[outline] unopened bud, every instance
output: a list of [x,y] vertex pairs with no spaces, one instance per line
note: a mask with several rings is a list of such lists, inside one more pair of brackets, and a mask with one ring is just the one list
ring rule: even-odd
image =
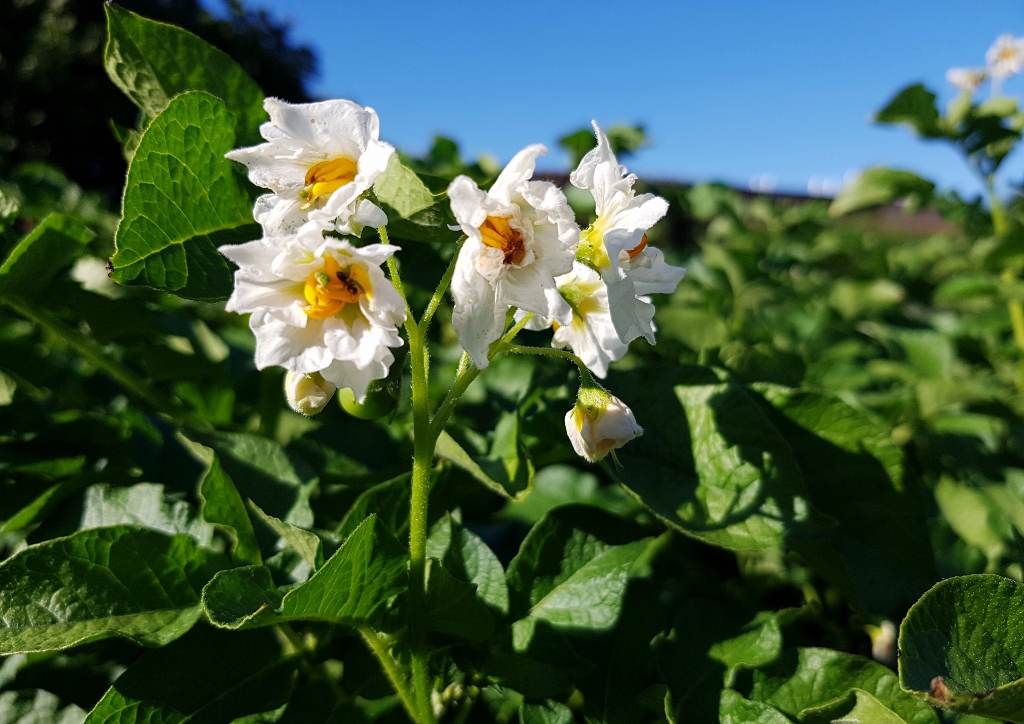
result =
[[575,406],[565,415],[565,424],[568,436],[576,452],[589,461],[595,462],[643,433],[643,429],[638,425],[632,412],[623,402],[598,386],[585,385],[580,389]]
[[307,416],[315,415],[325,407],[336,391],[336,386],[324,379],[319,372],[308,373],[287,372],[284,384],[285,393],[289,406],[295,411]]

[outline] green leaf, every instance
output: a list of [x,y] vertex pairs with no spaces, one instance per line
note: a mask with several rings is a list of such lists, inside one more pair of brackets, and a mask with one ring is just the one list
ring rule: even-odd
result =
[[265,513],[253,503],[249,503],[261,520],[290,545],[307,564],[315,571],[322,567],[324,563],[323,543],[317,534],[292,525]]
[[[245,433],[217,432],[213,433],[192,434],[194,440],[214,450],[223,469],[231,479],[243,499],[250,499],[268,513],[293,525],[304,528],[312,527],[314,519],[309,499],[317,484],[317,479],[305,471],[301,472],[276,441],[257,435]],[[200,458],[206,453],[196,452]]]
[[762,702],[750,701],[731,689],[725,689],[721,692],[719,712],[719,724],[791,724],[791,720],[776,708]]
[[510,612],[513,619],[528,617],[548,622],[556,627],[571,630],[605,630],[614,625],[617,620],[631,569],[652,539],[635,540],[636,532],[625,520],[590,506],[571,505],[553,510],[530,531],[510,565],[506,576],[511,596]]
[[899,643],[900,657],[899,664],[900,680],[904,688],[946,709],[1016,722],[1024,722],[1024,585],[996,575],[980,574],[951,578],[937,584],[912,606],[900,628]]
[[494,619],[486,606],[478,599],[475,585],[460,580],[449,573],[438,559],[429,558],[427,562],[426,611],[425,618],[427,629],[432,632],[476,642],[488,640],[494,630]]
[[906,721],[867,692],[860,689],[854,689],[844,699],[805,711],[801,717],[802,724],[833,724],[838,721],[844,724],[906,724]]
[[884,167],[874,167],[866,170],[844,188],[830,205],[829,214],[834,217],[877,206],[889,204],[904,198],[908,199],[914,208],[918,208],[926,203],[933,195],[936,185],[909,171],[891,169]]
[[116,251],[111,261],[113,279],[119,283],[150,286],[192,299],[215,300],[227,297],[233,288],[232,265],[216,250],[219,245],[244,242],[258,237],[261,231],[252,216],[252,201],[247,184],[223,155],[235,146],[233,119],[222,101],[206,93],[196,91],[177,96],[146,130],[129,167],[123,202],[123,215],[115,237]]
[[720,382],[710,369],[664,366],[613,378],[612,387],[633,411],[646,434],[618,452],[624,468],[617,478],[660,518],[674,528],[713,544],[737,550],[751,550],[778,546],[796,532],[808,528],[811,515],[799,468],[789,447],[749,394],[736,383]]
[[123,488],[102,484],[90,486],[85,493],[80,530],[122,525],[139,526],[171,535],[180,534],[191,535],[201,546],[210,547],[213,537],[213,530],[211,526],[199,518],[191,505],[184,501],[171,502],[166,499],[163,485],[151,483],[141,483]]
[[783,656],[769,667],[754,672],[754,683],[749,698],[771,704],[789,716],[800,717],[806,711],[846,697],[854,688],[867,692],[910,724],[938,724],[938,717],[931,707],[901,690],[896,675],[886,667],[868,659],[827,649],[813,648],[802,648],[785,652]]
[[459,443],[446,432],[442,432],[435,449],[435,455],[446,459],[467,472],[490,489],[506,498],[522,499],[528,495],[533,482],[534,467],[519,439],[519,415],[515,410],[502,414],[495,428],[491,449],[487,457],[470,455]]
[[388,234],[395,239],[409,239],[415,241],[434,241],[451,242],[458,238],[460,232],[449,230],[449,225],[455,221],[444,194],[434,195],[413,170],[403,164],[396,153],[389,162],[388,168],[375,181],[373,188],[374,196],[388,217]]
[[31,299],[39,296],[56,274],[78,257],[95,234],[84,226],[60,214],[50,214],[20,241],[7,256],[0,268],[0,296],[17,296]]
[[338,526],[336,532],[339,538],[345,539],[370,515],[376,515],[396,538],[402,539],[406,536],[409,522],[410,474],[405,473],[392,479],[370,487],[358,496]]
[[903,89],[882,109],[875,116],[875,122],[889,124],[905,124],[910,126],[920,135],[927,138],[941,137],[945,135],[940,125],[940,117],[936,104],[936,96],[920,84],[914,84]]
[[761,614],[744,627],[744,631],[737,636],[712,644],[708,652],[709,657],[720,662],[729,669],[740,668],[754,668],[768,664],[778,657],[782,649],[782,634],[776,617],[770,614]]
[[283,595],[274,588],[269,569],[254,566],[225,571],[214,577],[203,591],[203,604],[210,620],[217,626],[233,629],[246,629],[295,620],[312,620],[351,625],[367,623],[374,619],[391,599],[403,592],[407,586],[407,553],[374,515],[360,525],[330,559],[307,582],[292,589]]
[[258,631],[234,633],[199,626],[170,645],[146,653],[125,671],[90,712],[85,724],[134,724],[138,722],[187,722],[191,724],[230,722],[244,715],[274,710],[286,702],[292,689],[297,660],[283,657],[280,645],[271,631]]
[[812,506],[836,523],[816,537],[792,543],[810,565],[843,590],[854,605],[876,615],[897,615],[901,607],[916,599],[937,576],[925,514],[914,479],[905,472],[903,451],[892,441],[888,427],[835,397],[764,384],[754,386],[773,407],[765,408],[771,423],[782,433],[796,457]]
[[450,516],[446,515],[433,527],[427,541],[427,556],[441,560],[446,570],[457,579],[474,584],[479,598],[494,611],[502,615],[507,615],[509,610],[509,595],[503,567],[494,552],[475,534],[464,528]]
[[243,145],[259,142],[258,125],[267,118],[262,106],[263,93],[253,80],[227,55],[186,30],[142,17],[109,2],[106,8],[108,38],[104,53],[104,65],[111,80],[150,118],[158,116],[177,95],[190,91],[205,91],[222,100],[236,120],[236,136]]
[[113,636],[123,637],[144,645],[164,645],[186,632],[202,614],[200,593],[215,572],[230,565],[225,556],[202,548],[188,535],[171,536],[147,529],[120,526],[88,530],[31,546],[0,564],[0,654],[58,650]]
[[199,495],[202,501],[201,514],[206,521],[227,532],[234,542],[232,558],[241,565],[260,565],[262,560],[253,528],[240,494],[231,479],[224,470],[216,455],[211,455],[210,466],[199,485]]
[[85,455],[65,458],[57,458],[20,465],[5,469],[0,472],[13,478],[4,488],[0,501],[0,535],[25,529],[40,521],[63,500],[81,489],[85,482],[84,478],[78,476],[86,461]]
[[559,702],[549,700],[542,704],[534,704],[524,703],[520,710],[520,724],[572,724],[575,720],[573,713],[566,705]]
[[568,637],[545,621],[529,617],[512,623],[510,645],[506,648],[492,648],[483,667],[495,680],[508,687],[527,696],[538,698],[554,697],[559,698],[565,697],[572,691],[574,678],[590,668],[590,662],[576,654]]

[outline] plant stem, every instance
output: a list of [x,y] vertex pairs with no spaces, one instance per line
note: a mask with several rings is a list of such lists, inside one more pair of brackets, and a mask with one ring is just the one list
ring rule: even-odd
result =
[[585,364],[579,357],[572,353],[562,349],[531,347],[511,344],[506,346],[506,351],[510,353],[517,354],[544,356],[551,356],[566,359],[572,362],[578,367],[585,368]]
[[358,630],[370,648],[377,657],[396,692],[399,696],[408,714],[413,721],[419,721],[420,719],[413,694],[409,689],[405,678],[387,647],[369,626],[360,626]]
[[[405,305],[406,317],[405,327],[408,331],[410,325],[416,325],[404,290],[404,287],[400,275],[398,260],[393,253],[386,261],[389,272],[390,279],[396,290],[402,298]],[[381,226],[377,230],[382,244],[386,245],[390,245],[389,237],[385,227]]]
[[110,357],[98,343],[61,322],[45,311],[14,297],[3,297],[1,301],[21,316],[35,324],[73,349],[85,360],[114,379],[125,391],[182,427],[205,428],[206,426],[192,419],[185,410],[171,400],[151,388],[149,384],[123,365]]
[[462,246],[466,240],[465,235],[456,242],[456,250],[438,286],[435,290],[427,306],[419,323],[421,330],[425,335],[430,322],[451,282],[454,273],[457,260]]

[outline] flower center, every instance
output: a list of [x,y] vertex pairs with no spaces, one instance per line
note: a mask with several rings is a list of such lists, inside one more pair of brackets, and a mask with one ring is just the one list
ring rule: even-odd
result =
[[309,208],[319,197],[328,196],[343,186],[353,181],[358,172],[358,167],[356,162],[346,157],[341,157],[317,163],[308,170],[305,177],[305,185],[299,195],[307,202],[302,209]]
[[369,279],[364,268],[356,265],[342,267],[334,257],[325,257],[324,269],[310,274],[304,285],[303,293],[307,303],[304,312],[312,319],[325,319],[336,316],[347,303],[357,303],[361,295],[370,293]]
[[524,259],[526,252],[521,233],[510,226],[508,218],[488,216],[479,228],[483,244],[489,247],[501,250],[504,255],[503,264],[520,264]]

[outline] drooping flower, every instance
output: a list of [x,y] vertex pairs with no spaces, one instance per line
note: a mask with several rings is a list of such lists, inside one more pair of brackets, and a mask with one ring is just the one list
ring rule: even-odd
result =
[[[559,292],[572,309],[573,316],[570,324],[561,324],[554,320],[536,316],[527,323],[527,329],[537,330],[554,327],[552,346],[559,349],[571,348],[594,374],[602,378],[606,376],[609,364],[623,357],[628,350],[628,344],[621,341],[615,330],[609,309],[607,286],[597,272],[579,262],[574,262],[572,271],[557,278],[556,282]],[[645,324],[653,327],[654,308],[646,297],[634,297],[634,303],[638,306],[637,316]],[[518,312],[516,317],[520,319],[524,313]]]
[[638,425],[632,412],[621,400],[599,387],[584,383],[581,387],[574,407],[565,415],[565,424],[568,436],[577,454],[592,462],[598,461],[614,450],[643,434],[643,429]]
[[1002,80],[1018,73],[1024,68],[1024,38],[1016,38],[1011,34],[1004,34],[997,39],[987,52],[986,59],[990,73],[995,79]]
[[983,68],[952,68],[947,71],[946,78],[948,82],[959,90],[966,93],[974,92],[988,77],[988,70]]
[[307,219],[333,224],[341,233],[359,235],[364,226],[382,227],[387,221],[385,214],[364,196],[374,181],[386,168],[395,151],[391,145],[379,140],[379,120],[375,111],[347,100],[335,100],[303,104],[291,104],[269,97],[263,102],[271,120],[262,125],[260,131],[267,143],[231,151],[225,156],[248,166],[250,180],[256,185],[273,191],[257,199],[253,215],[263,226],[267,236],[294,234]]
[[328,403],[337,389],[335,385],[324,379],[320,372],[302,373],[289,371],[286,375],[284,385],[286,399],[291,409],[306,416],[311,416],[320,412]]
[[579,230],[563,193],[550,182],[531,180],[537,156],[547,152],[543,145],[533,145],[519,152],[503,170],[489,191],[483,192],[472,179],[460,175],[449,185],[448,194],[453,212],[467,238],[457,259],[451,286],[454,303],[452,323],[461,344],[481,370],[487,366],[488,345],[502,335],[507,311],[513,307],[567,324],[571,323],[572,310],[556,289],[554,278],[570,271],[579,238]]
[[608,287],[608,305],[615,330],[623,344],[641,336],[654,344],[654,329],[650,319],[644,319],[645,308],[636,305],[636,296],[654,293],[672,293],[686,270],[668,265],[660,251],[647,245],[646,232],[665,215],[669,206],[665,200],[650,194],[636,195],[632,189],[637,176],[628,173],[624,166],[619,165],[606,136],[595,120],[593,125],[597,138],[597,146],[586,154],[570,177],[571,182],[579,188],[591,191],[594,198],[597,217],[591,226],[582,232],[577,259],[599,273]]
[[392,245],[373,244],[357,248],[347,241],[324,236],[324,226],[312,221],[302,226],[295,235],[220,247],[220,251],[240,267],[235,273],[235,288],[225,307],[230,312],[251,313],[250,326],[256,337],[255,363],[259,370],[274,365],[299,374],[319,373],[327,382],[339,388],[349,387],[358,400],[364,400],[369,382],[385,377],[394,359],[391,349],[403,345],[396,326],[404,322],[406,314],[403,300],[379,266],[399,248]]

